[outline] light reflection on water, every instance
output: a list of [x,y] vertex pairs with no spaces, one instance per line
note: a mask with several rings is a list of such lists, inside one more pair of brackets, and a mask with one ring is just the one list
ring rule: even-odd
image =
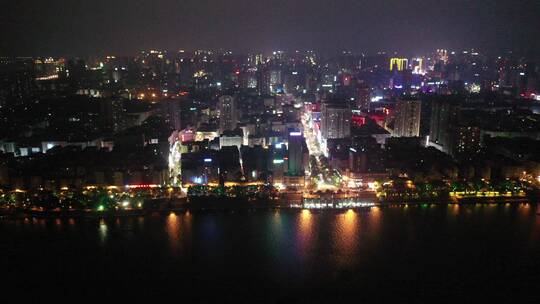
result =
[[305,209],[301,211],[301,212],[297,222],[297,253],[301,259],[306,259],[310,256],[313,244],[314,233],[313,224],[313,215],[310,210]]
[[537,207],[539,206],[535,206],[533,213],[537,213],[536,214],[534,222],[533,232],[531,234],[531,242],[534,242],[540,238],[540,208]]
[[334,225],[333,238],[335,239],[336,249],[335,255],[337,263],[343,266],[349,265],[354,262],[354,257],[357,252],[358,248],[360,224],[359,223],[359,215],[352,209],[344,213],[338,214]]
[[381,218],[381,208],[379,207],[373,207],[369,210],[368,217],[368,224],[367,231],[372,239],[378,239],[379,236],[382,219]]
[[[512,291],[518,294],[528,291],[534,292],[539,273],[538,254],[540,250],[540,218],[538,205],[466,205],[436,206],[411,205],[363,209],[352,211],[305,211],[291,210],[269,211],[201,212],[151,215],[138,217],[114,219],[75,218],[71,219],[22,219],[0,220],[0,247],[9,259],[2,270],[8,274],[22,274],[16,285],[27,286],[27,280],[37,273],[47,274],[47,281],[40,276],[38,285],[50,280],[50,291],[69,281],[81,286],[88,278],[106,278],[100,289],[110,285],[114,290],[124,283],[131,293],[139,286],[156,288],[169,281],[163,289],[164,293],[183,289],[189,293],[193,290],[205,290],[220,297],[227,293],[243,296],[247,290],[263,291],[268,294],[288,289],[301,296],[319,290],[328,290],[338,296],[359,293],[360,297],[371,290],[377,298],[384,294],[398,294],[424,286],[423,291],[435,288],[433,303],[447,296],[442,290],[454,293],[456,286],[470,286],[484,294],[492,294],[493,290]],[[478,283],[489,278],[487,288],[478,288]],[[122,284],[109,284],[109,278]],[[88,285],[93,293],[97,285]]]
[[171,212],[168,216],[166,220],[166,230],[171,248],[171,249],[175,251],[178,250],[180,241],[180,233],[181,235],[180,226],[180,220],[178,216],[173,212]]
[[[144,216],[125,219],[97,220],[97,224],[86,225],[84,219],[75,218],[63,219],[49,219],[25,218],[14,222],[15,227],[20,225],[29,231],[47,229],[56,234],[77,233],[90,227],[97,227],[95,231],[99,246],[109,246],[115,242],[123,242],[129,240],[140,241],[142,236],[154,239],[161,234],[166,241],[166,248],[175,258],[182,258],[194,252],[213,252],[209,257],[217,257],[224,246],[234,247],[232,251],[245,249],[240,247],[249,244],[251,254],[258,254],[260,259],[269,263],[298,262],[307,265],[320,258],[322,252],[330,262],[338,266],[353,266],[359,262],[358,257],[364,255],[380,243],[385,244],[389,230],[394,231],[398,222],[403,225],[401,229],[406,231],[403,236],[412,241],[417,240],[422,233],[422,226],[417,223],[427,220],[431,217],[440,217],[443,232],[458,233],[460,227],[490,230],[484,227],[498,227],[515,223],[515,228],[530,246],[534,247],[540,239],[540,216],[536,215],[538,208],[535,204],[497,204],[486,205],[476,204],[466,205],[451,204],[444,206],[426,208],[422,206],[406,205],[391,207],[374,207],[355,211],[349,210],[345,212],[327,211],[315,212],[307,210],[258,211],[257,213],[239,213],[213,212],[200,214],[184,213],[173,213],[163,216]],[[157,224],[160,230],[154,230]]]
[[55,227],[60,230],[62,229],[62,220],[58,218],[56,219],[55,220]]
[[459,204],[453,204],[448,206],[451,207],[452,211],[452,215],[457,216],[459,214],[460,208]]
[[105,245],[108,237],[108,228],[107,224],[104,219],[100,219],[99,226],[99,235],[100,241],[102,245]]
[[270,249],[274,254],[278,248],[279,249],[282,240],[282,236],[284,232],[283,221],[282,217],[279,211],[275,211],[272,217],[271,218],[268,237],[270,241]]
[[173,254],[182,254],[183,249],[185,249],[187,243],[191,241],[192,225],[192,215],[188,212],[181,214],[177,214],[172,212],[166,217],[165,224],[165,229],[167,236],[169,244]]

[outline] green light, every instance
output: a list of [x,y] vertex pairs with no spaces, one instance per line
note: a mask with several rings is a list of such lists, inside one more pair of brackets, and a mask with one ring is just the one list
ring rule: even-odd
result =
[[99,211],[103,211],[104,210],[104,206],[103,205],[99,205],[101,206],[98,206],[97,210]]

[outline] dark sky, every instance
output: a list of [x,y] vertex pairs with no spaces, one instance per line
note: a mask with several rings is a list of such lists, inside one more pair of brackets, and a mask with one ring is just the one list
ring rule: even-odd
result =
[[403,51],[411,55],[428,50],[439,48],[455,49],[476,47],[485,50],[505,50],[509,49],[538,52],[540,48],[540,0],[304,0],[150,0],[0,0],[0,55],[72,55],[133,54],[139,50],[148,48],[175,49],[221,48],[236,51],[268,51],[274,49],[312,49],[326,52],[346,49],[371,52],[382,49]]

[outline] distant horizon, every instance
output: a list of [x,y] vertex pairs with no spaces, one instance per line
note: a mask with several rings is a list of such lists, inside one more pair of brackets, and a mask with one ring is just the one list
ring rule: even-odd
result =
[[278,48],[271,50],[260,50],[256,49],[246,50],[240,50],[221,48],[156,48],[143,48],[133,51],[117,53],[113,52],[100,52],[89,54],[62,53],[46,54],[4,54],[0,52],[0,57],[7,58],[44,58],[48,57],[57,58],[87,58],[108,56],[123,57],[135,57],[141,55],[142,52],[147,52],[152,50],[171,54],[177,54],[184,50],[187,53],[193,53],[197,51],[206,51],[213,52],[217,55],[224,54],[229,51],[234,55],[240,55],[240,56],[261,54],[265,56],[271,56],[273,52],[281,51],[287,54],[292,54],[296,52],[303,53],[312,52],[323,57],[332,57],[341,55],[345,52],[351,53],[345,55],[362,56],[368,57],[379,55],[379,53],[385,53],[389,56],[399,56],[408,57],[425,56],[433,53],[439,49],[447,50],[450,56],[451,52],[461,53],[465,51],[477,51],[480,55],[489,56],[500,56],[511,55],[523,57],[540,59],[540,52],[536,52],[516,49],[498,50],[488,50],[476,47],[460,48],[453,48],[437,47],[421,52],[415,52],[404,50],[385,50],[367,51],[348,49],[344,49],[332,51],[328,51],[316,49],[283,49]]
[[180,48],[199,49],[229,49],[242,53],[252,49],[267,52],[273,49],[315,49],[322,53],[336,52],[342,49],[359,50],[371,53],[378,50],[404,50],[413,54],[423,53],[435,46],[448,49],[466,49],[471,45],[479,49],[499,51],[510,49],[529,54],[540,54],[540,0],[513,0],[453,0],[442,2],[423,0],[400,1],[396,0],[341,0],[337,1],[305,0],[286,1],[280,0],[231,0],[227,1],[211,0],[157,0],[152,2],[143,0],[87,1],[53,0],[47,1],[27,0],[23,1],[5,1],[0,14],[0,55],[36,56],[42,54],[69,56],[87,56],[95,54],[133,54],[138,49],[176,49]]

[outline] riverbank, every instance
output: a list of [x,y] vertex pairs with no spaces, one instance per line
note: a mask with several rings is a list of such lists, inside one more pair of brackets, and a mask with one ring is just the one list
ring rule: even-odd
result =
[[145,216],[151,214],[163,214],[193,212],[224,212],[237,211],[274,210],[301,210],[305,209],[315,211],[331,211],[364,210],[374,208],[413,206],[419,206],[423,207],[435,205],[494,205],[511,204],[515,205],[522,204],[529,204],[534,202],[526,198],[510,198],[474,199],[449,200],[436,201],[432,200],[388,201],[379,201],[365,206],[341,208],[326,207],[322,208],[314,208],[296,204],[268,202],[261,203],[254,202],[250,203],[240,202],[228,204],[221,203],[217,204],[208,203],[204,204],[185,203],[181,205],[167,204],[160,208],[144,209],[118,210],[107,210],[103,211],[89,210],[35,210],[13,209],[0,209],[0,219],[35,218],[115,218]]

